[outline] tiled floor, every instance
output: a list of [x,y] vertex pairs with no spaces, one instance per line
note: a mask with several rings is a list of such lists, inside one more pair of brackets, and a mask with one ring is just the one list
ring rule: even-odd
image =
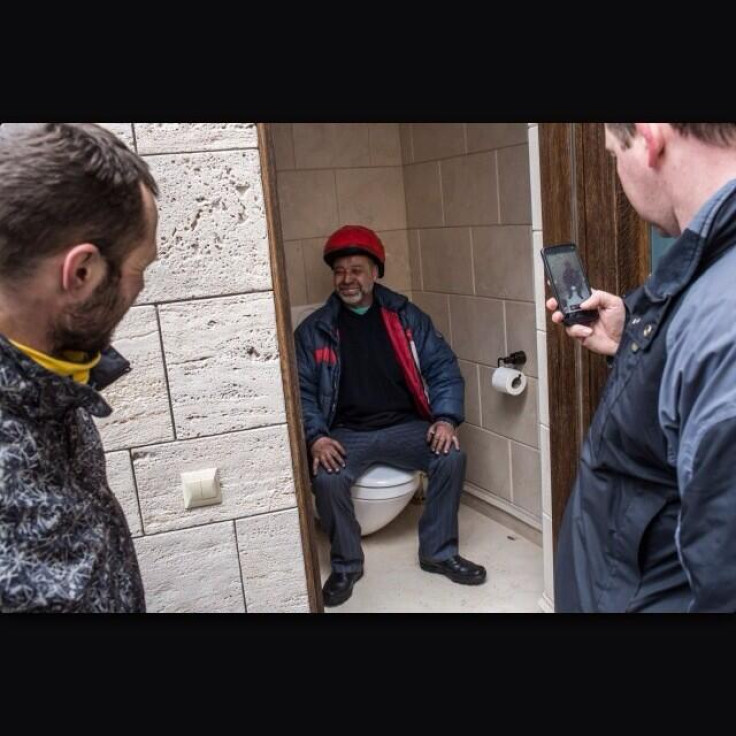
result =
[[[418,541],[416,528],[423,506],[411,504],[392,523],[372,535],[363,538],[365,574],[355,586],[352,597],[339,607],[325,609],[327,613],[408,612],[502,612],[507,613],[540,612],[538,604],[543,592],[543,561],[541,548],[466,505],[460,504],[460,555],[487,567],[488,581],[481,586],[466,586],[453,583],[443,576],[422,571],[417,562]],[[317,539],[323,584],[329,574],[329,544],[323,531],[317,526]]]

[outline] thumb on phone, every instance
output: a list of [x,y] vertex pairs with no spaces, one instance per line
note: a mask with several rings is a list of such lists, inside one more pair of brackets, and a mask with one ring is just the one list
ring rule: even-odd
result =
[[581,303],[580,307],[584,310],[597,310],[609,308],[615,305],[621,298],[601,290],[591,289],[592,294],[588,299]]

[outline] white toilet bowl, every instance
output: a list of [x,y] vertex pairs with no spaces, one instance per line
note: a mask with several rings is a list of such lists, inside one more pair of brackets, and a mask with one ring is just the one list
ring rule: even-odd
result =
[[412,499],[421,482],[420,471],[407,471],[384,465],[374,465],[358,479],[351,489],[356,518],[361,528],[361,535],[366,536],[384,527],[396,518]]
[[[421,471],[407,471],[384,465],[373,465],[361,476],[351,488],[351,493],[356,517],[361,529],[361,536],[366,536],[379,530],[395,519],[408,504],[421,484]],[[315,514],[319,519],[319,513],[314,503]]]

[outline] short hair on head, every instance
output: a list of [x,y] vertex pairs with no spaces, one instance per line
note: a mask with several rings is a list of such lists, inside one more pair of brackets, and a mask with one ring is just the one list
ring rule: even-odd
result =
[[0,126],[0,279],[5,281],[27,277],[39,261],[77,243],[94,242],[105,259],[118,266],[133,246],[145,234],[146,220],[141,184],[158,197],[158,188],[146,162],[111,132],[93,123],[5,123]]
[[[715,123],[669,123],[682,137],[692,137],[702,142],[715,146],[726,147],[736,144],[736,123],[721,122]],[[606,123],[606,128],[615,135],[625,148],[630,147],[632,138],[636,135],[635,123]]]

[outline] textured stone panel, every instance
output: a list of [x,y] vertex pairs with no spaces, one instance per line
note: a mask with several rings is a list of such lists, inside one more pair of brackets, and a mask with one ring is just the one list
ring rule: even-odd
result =
[[236,522],[238,542],[248,612],[309,612],[305,572],[297,509],[254,517]]
[[245,609],[233,522],[143,537],[136,540],[135,545],[145,589],[147,611],[151,613],[243,613]]
[[[296,505],[290,449],[286,424],[213,437],[154,446],[133,451],[133,458],[146,534],[194,526],[291,508]],[[183,504],[181,473],[217,467],[223,503],[186,510]]]
[[107,453],[106,458],[108,484],[124,511],[132,536],[139,536],[143,533],[130,456],[127,451]]
[[102,391],[103,396],[113,408],[113,415],[97,421],[106,451],[170,440],[174,439],[155,307],[134,307],[128,313],[116,331],[113,340],[114,347],[131,362],[131,371]]
[[257,148],[257,135],[255,123],[135,123],[135,130],[140,154],[205,151],[240,148]]
[[146,272],[146,287],[137,300],[139,304],[266,290],[272,287],[266,223],[258,151],[232,151],[158,156],[146,158],[159,187],[158,259]]
[[190,438],[285,422],[285,412],[272,293],[266,293],[165,305],[159,308],[177,439]]

